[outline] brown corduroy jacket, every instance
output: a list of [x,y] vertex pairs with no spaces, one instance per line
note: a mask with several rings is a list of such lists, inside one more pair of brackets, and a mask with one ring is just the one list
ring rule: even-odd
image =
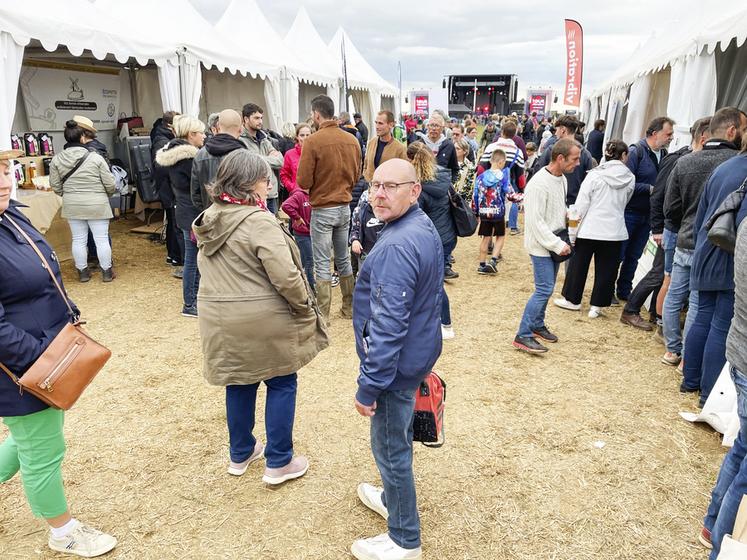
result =
[[[383,150],[379,165],[391,159],[402,159],[407,160],[407,149],[405,145],[393,138],[386,146]],[[372,180],[375,168],[374,162],[377,146],[379,141],[379,137],[374,137],[367,144],[363,175],[366,181],[370,182]]]
[[322,123],[319,130],[305,140],[298,167],[296,182],[302,188],[309,191],[311,208],[325,208],[348,205],[351,201],[353,185],[357,182],[361,172],[361,152],[359,143],[353,135],[340,129],[334,120]]

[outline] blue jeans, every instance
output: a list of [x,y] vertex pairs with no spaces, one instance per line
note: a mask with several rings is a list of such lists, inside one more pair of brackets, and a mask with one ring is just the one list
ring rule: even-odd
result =
[[375,414],[371,419],[371,447],[384,487],[382,499],[388,513],[388,532],[391,539],[401,548],[412,549],[420,546],[420,524],[417,506],[415,484],[413,472],[413,426],[415,399],[415,390],[405,391],[384,391],[377,397]]
[[[297,376],[295,372],[287,375],[264,380],[267,390],[265,413],[265,428],[267,441],[264,452],[267,468],[281,468],[288,464],[293,456],[293,444],[292,435],[294,422],[297,386]],[[226,408],[231,462],[242,462],[249,458],[254,450],[256,439],[252,434],[255,423],[255,410],[257,390],[260,383],[245,385],[226,385]]]
[[451,324],[450,305],[447,293],[443,287],[442,296],[441,324],[443,325],[450,326]]
[[[693,252],[689,250],[676,248],[674,256],[670,285],[664,300],[662,312],[663,332],[667,351],[678,354],[682,354],[683,348],[683,335],[680,328],[680,314],[688,297],[691,265]],[[691,324],[696,312],[693,307],[693,298],[691,294],[688,316],[688,320]],[[689,326],[686,321],[685,334]],[[695,300],[697,310],[697,294]]]
[[295,240],[299,248],[304,269],[309,283],[312,289],[315,289],[314,274],[314,268],[312,248],[312,244],[310,235],[306,235],[294,234]]
[[335,265],[340,276],[348,276],[353,274],[348,246],[348,238],[350,222],[350,206],[346,204],[342,206],[327,208],[313,208],[311,214],[311,238],[315,277],[319,280],[332,281],[331,265],[332,251],[334,249]]
[[266,205],[268,209],[273,215],[277,215],[278,209],[278,198],[268,198],[266,201]]
[[620,260],[621,264],[617,282],[617,296],[618,298],[627,300],[632,290],[632,282],[641,256],[648,240],[650,231],[649,216],[626,211],[624,215],[625,222],[628,235],[628,239],[622,243]]
[[545,317],[547,305],[553,292],[559,267],[559,263],[554,262],[551,257],[541,257],[531,255],[534,274],[535,291],[529,299],[525,307],[518,333],[519,337],[534,337],[534,331],[545,326]]
[[183,275],[183,299],[185,308],[196,310],[197,296],[200,279],[200,275],[197,263],[197,257],[198,251],[196,243],[191,240],[190,230],[182,230],[185,251],[184,252]]
[[519,204],[512,202],[509,212],[508,221],[508,225],[509,229],[514,230],[518,229]]
[[684,367],[684,378],[683,383],[686,387],[694,389],[699,387],[701,391],[700,400],[701,404],[705,403],[726,361],[726,340],[734,311],[735,293],[732,289],[728,291],[698,291],[698,302],[697,313],[685,340],[685,353],[687,357]]
[[450,258],[457,244],[457,240],[456,237],[453,241],[443,244],[443,249],[445,268],[451,267]]
[[740,430],[737,438],[733,446],[724,458],[704,521],[704,525],[711,533],[713,548],[709,560],[716,560],[719,554],[722,540],[724,535],[732,533],[734,526],[737,512],[743,495],[747,492],[747,375],[732,367],[731,375],[736,387],[737,395],[737,408],[740,424]]
[[678,235],[678,234],[664,228],[662,239],[662,247],[664,251],[664,273],[671,276],[673,265],[674,256]]

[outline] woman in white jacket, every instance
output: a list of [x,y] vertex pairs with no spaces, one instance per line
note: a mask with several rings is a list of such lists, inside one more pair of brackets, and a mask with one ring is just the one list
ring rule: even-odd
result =
[[615,280],[617,276],[622,242],[628,238],[624,217],[624,210],[634,191],[635,177],[625,164],[628,157],[628,146],[620,140],[611,140],[606,146],[604,163],[589,172],[581,186],[574,207],[580,218],[574,256],[570,259],[562,292],[563,297],[554,301],[556,306],[571,310],[579,310],[591,261],[594,258],[594,280],[589,317],[596,318],[601,314],[601,309],[611,305]]

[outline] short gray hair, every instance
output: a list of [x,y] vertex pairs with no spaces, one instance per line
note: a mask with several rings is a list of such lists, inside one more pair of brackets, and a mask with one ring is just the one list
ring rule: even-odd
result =
[[215,112],[216,113],[211,113],[208,117],[207,121],[207,125],[209,129],[217,127],[218,122],[219,118],[219,113]]
[[206,188],[212,200],[216,203],[224,193],[233,198],[247,202],[251,205],[256,205],[258,198],[255,192],[256,184],[261,180],[270,179],[272,172],[269,164],[260,156],[245,149],[237,149],[223,157],[218,169],[216,179],[210,184]]

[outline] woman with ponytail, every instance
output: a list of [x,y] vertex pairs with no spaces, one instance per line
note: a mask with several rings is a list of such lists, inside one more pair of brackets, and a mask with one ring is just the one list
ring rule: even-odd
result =
[[569,212],[577,214],[580,220],[575,247],[575,252],[569,263],[561,297],[553,301],[557,307],[570,310],[579,310],[591,260],[594,259],[595,273],[589,317],[596,318],[601,314],[601,309],[610,306],[619,265],[622,244],[628,237],[624,219],[625,208],[634,193],[635,177],[625,164],[628,157],[628,147],[622,140],[611,140],[606,146],[604,162],[588,173],[581,186],[575,203]]

